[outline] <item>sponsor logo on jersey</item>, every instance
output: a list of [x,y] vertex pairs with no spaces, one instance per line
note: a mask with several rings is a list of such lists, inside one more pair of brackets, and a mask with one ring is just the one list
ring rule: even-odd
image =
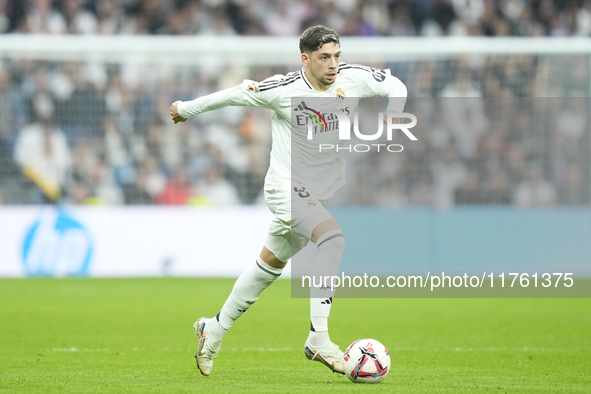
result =
[[[297,126],[304,126],[313,127],[315,132],[323,132],[338,129],[338,120],[336,116],[333,112],[321,112],[308,107],[304,101],[303,101],[294,108],[294,112],[301,112],[301,115],[296,113],[296,118]],[[339,110],[347,114],[350,114],[349,106]],[[308,122],[308,119],[312,119],[312,122]],[[343,94],[343,101],[344,99],[344,92]]]
[[293,110],[296,111],[302,111],[304,115],[306,115],[312,118],[317,124],[320,128],[322,130],[324,125],[324,130],[328,130],[328,126],[325,119],[321,113],[315,110],[308,107],[304,101],[303,101]]
[[258,84],[255,82],[252,83],[247,86],[248,88],[249,89],[255,92],[259,92]]

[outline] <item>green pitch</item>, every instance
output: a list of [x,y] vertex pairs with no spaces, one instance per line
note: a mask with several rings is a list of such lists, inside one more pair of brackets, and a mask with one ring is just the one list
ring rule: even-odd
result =
[[330,321],[332,339],[343,348],[357,338],[372,337],[384,343],[391,352],[392,368],[388,377],[378,385],[355,385],[343,376],[333,374],[323,365],[305,360],[302,349],[309,325],[307,300],[290,298],[289,281],[278,281],[237,323],[224,340],[211,377],[202,377],[196,369],[193,356],[198,346],[191,323],[202,315],[211,316],[217,313],[234,281],[222,279],[142,279],[0,280],[0,392],[102,392],[223,393],[248,392],[315,393],[319,392],[424,393],[492,392],[497,393],[591,393],[591,299],[343,299],[335,301]]

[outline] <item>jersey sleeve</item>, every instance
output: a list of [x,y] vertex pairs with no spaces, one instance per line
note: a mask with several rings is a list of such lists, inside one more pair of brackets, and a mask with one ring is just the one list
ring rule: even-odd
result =
[[403,112],[404,106],[406,102],[407,94],[407,87],[396,77],[391,75],[390,69],[377,69],[365,66],[342,64],[341,69],[346,72],[351,74],[353,78],[357,79],[360,83],[358,84],[361,97],[371,97],[375,96],[390,97],[387,111],[392,111]]
[[180,102],[177,109],[180,116],[185,119],[198,114],[230,106],[239,106],[258,107],[274,109],[276,105],[276,96],[275,92],[269,92],[266,90],[261,90],[258,86],[265,86],[278,78],[272,77],[260,83],[250,80],[245,80],[239,85],[200,97],[192,101]]
[[270,85],[273,86],[281,81],[284,75],[276,75],[259,82],[254,82],[256,81],[245,79],[241,85],[242,94],[247,106],[268,108],[270,109],[274,109],[276,104],[275,100],[277,96],[277,91],[270,91],[265,88]]

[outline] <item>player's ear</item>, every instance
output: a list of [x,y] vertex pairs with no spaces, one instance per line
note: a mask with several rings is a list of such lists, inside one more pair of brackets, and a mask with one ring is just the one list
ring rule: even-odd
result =
[[307,52],[303,52],[301,55],[301,59],[303,64],[307,67],[309,65],[310,57],[308,53]]

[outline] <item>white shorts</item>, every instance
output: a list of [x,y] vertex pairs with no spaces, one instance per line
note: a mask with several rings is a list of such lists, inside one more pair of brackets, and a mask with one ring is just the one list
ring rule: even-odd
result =
[[290,190],[284,189],[265,190],[264,195],[266,203],[275,216],[270,225],[267,239],[264,246],[274,254],[280,261],[285,262],[308,244],[314,229],[320,223],[333,217],[327,209],[330,200],[319,200],[299,182],[293,182]]

